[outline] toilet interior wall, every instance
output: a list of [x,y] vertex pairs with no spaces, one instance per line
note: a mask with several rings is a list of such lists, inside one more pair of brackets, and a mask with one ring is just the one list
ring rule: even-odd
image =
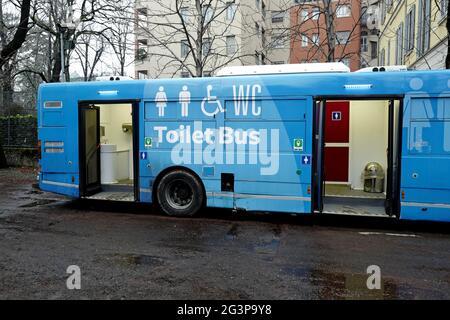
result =
[[[349,132],[348,149],[348,181],[342,183],[347,184],[351,189],[358,190],[364,190],[364,185],[363,172],[366,165],[370,162],[378,162],[383,168],[385,175],[387,174],[387,161],[389,114],[389,100],[349,100],[349,124],[348,128]],[[400,101],[396,100],[394,102],[396,115],[398,113]],[[385,183],[384,190],[386,190],[387,184],[387,177],[385,176]],[[332,184],[335,182],[326,182]]]
[[[389,108],[389,100],[382,100],[358,101],[350,101],[349,150],[349,182],[352,189],[363,190],[364,186],[363,173],[365,166],[370,162],[378,162],[383,168],[385,175],[387,171],[388,128]],[[384,190],[386,190],[387,179],[385,179],[385,186]]]
[[[117,146],[117,150],[115,166],[116,170],[121,172],[114,173],[119,177],[120,180],[133,179],[133,133],[131,129],[124,133],[122,125],[132,123],[132,104],[106,104],[104,105],[98,105],[100,108],[100,119],[101,135],[100,140],[101,144],[111,144]],[[123,154],[127,152],[127,156]]]

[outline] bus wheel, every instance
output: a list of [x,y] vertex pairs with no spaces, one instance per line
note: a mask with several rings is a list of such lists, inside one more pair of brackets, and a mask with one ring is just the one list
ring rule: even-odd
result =
[[164,175],[157,187],[157,201],[159,206],[167,215],[174,216],[191,216],[197,213],[201,209],[204,202],[204,197],[205,197],[202,186],[198,179],[192,174],[183,170],[176,170]]

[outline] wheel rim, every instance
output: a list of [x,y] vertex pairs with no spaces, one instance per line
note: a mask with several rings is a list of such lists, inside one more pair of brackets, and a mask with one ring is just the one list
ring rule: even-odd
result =
[[191,186],[183,180],[177,179],[178,180],[171,181],[166,188],[165,192],[165,196],[170,206],[176,209],[184,209],[188,208],[193,201],[193,197],[194,193]]

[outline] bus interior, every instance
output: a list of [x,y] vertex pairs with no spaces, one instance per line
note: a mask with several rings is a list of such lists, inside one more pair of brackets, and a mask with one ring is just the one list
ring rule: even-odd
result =
[[316,138],[315,145],[316,162],[314,170],[316,187],[318,194],[314,198],[314,210],[321,213],[372,216],[391,216],[398,211],[399,201],[399,191],[398,187],[401,125],[400,121],[401,99],[397,98],[379,99],[366,99],[362,98],[354,100],[321,99],[316,101],[316,117],[315,122]]
[[133,115],[133,103],[111,103],[106,104],[96,103],[90,103],[80,107],[80,141],[85,141],[80,146],[80,176],[85,178],[81,183],[82,188],[81,192],[83,197],[97,200],[130,201],[136,201],[135,182],[135,165]]

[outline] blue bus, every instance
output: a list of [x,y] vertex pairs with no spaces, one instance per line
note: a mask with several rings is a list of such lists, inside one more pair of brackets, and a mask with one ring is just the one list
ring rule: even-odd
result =
[[362,72],[350,72],[343,64],[324,64],[246,67],[230,68],[215,77],[181,79],[132,80],[45,84],[39,86],[38,103],[38,118],[40,153],[39,187],[43,190],[76,198],[154,203],[166,214],[176,216],[191,216],[205,206],[264,212],[284,212],[303,215],[334,214],[371,215],[413,220],[450,221],[450,72],[445,70],[435,71],[391,71],[387,68],[376,68]]

